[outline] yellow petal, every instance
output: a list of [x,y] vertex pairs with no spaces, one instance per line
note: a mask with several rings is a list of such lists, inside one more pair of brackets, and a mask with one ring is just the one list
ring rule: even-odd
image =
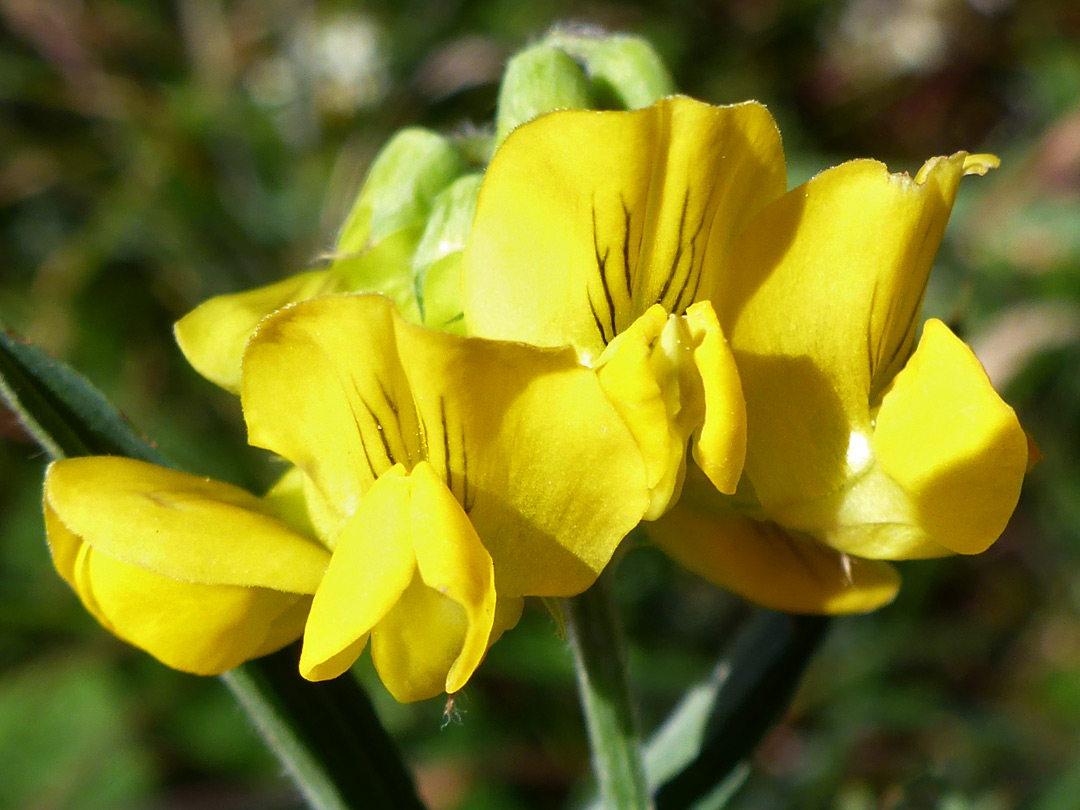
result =
[[493,624],[489,641],[489,647],[497,641],[502,635],[515,627],[520,620],[524,606],[524,597],[504,597],[499,595],[497,599]]
[[649,537],[680,564],[706,579],[765,607],[791,612],[833,614],[867,612],[890,602],[899,590],[899,576],[889,563],[849,557],[817,542],[768,522],[759,522],[725,508],[716,493],[709,495],[699,483],[665,516],[648,527]]
[[381,679],[395,698],[404,703],[460,690],[470,678],[489,646],[496,606],[492,562],[463,509],[427,462],[422,462],[412,471],[411,531],[418,572],[393,608],[372,630],[372,657]]
[[766,510],[827,496],[860,471],[847,457],[853,434],[870,435],[870,409],[911,351],[926,279],[948,218],[960,178],[969,169],[963,153],[929,162],[914,181],[905,175],[891,175],[881,163],[857,160],[831,169],[765,207],[738,240],[715,300],[720,320],[738,361],[749,416],[746,470]]
[[745,449],[745,405],[733,356],[721,333],[710,303],[701,302],[690,307],[685,316],[668,315],[661,306],[655,305],[611,341],[597,363],[597,374],[602,387],[634,435],[644,456],[651,499],[643,519],[654,520],[678,497],[685,471],[687,441],[695,433],[695,454],[718,489],[733,493],[741,473]]
[[284,638],[276,631],[272,643],[267,643],[278,617],[295,607],[306,608],[310,598],[258,588],[203,585],[181,582],[157,575],[90,549],[85,559],[85,578],[93,583],[93,598],[101,614],[107,616],[113,632],[150,653],[170,667],[202,675],[217,675],[253,658],[281,647],[299,637],[304,624],[295,622],[289,624]]
[[314,593],[328,561],[327,551],[311,539],[296,533],[272,515],[272,509],[259,498],[228,484],[125,458],[117,457],[82,457],[53,462],[47,470],[44,488],[45,504],[67,528],[83,542],[116,559],[171,579],[210,585],[257,586],[300,594]]
[[999,537],[1016,506],[1028,460],[1028,440],[1012,409],[999,398],[974,354],[938,320],[929,320],[918,347],[883,398],[874,435],[874,451],[882,468],[906,490],[914,502],[918,522],[935,541],[954,551],[967,554],[982,552]]
[[590,370],[579,365],[574,352],[463,338],[410,325],[394,313],[388,300],[379,296],[337,296],[301,303],[266,320],[250,343],[245,360],[243,403],[251,442],[274,450],[303,468],[345,520],[374,476],[394,462],[414,463],[426,457],[467,512],[493,558],[500,595],[570,595],[589,586],[627,532],[641,519],[647,500],[640,450]]
[[549,114],[516,129],[497,151],[487,171],[478,202],[474,231],[464,258],[464,304],[468,334],[523,341],[542,346],[572,345],[584,356],[598,358],[605,344],[657,302],[678,315],[693,301],[706,298],[716,283],[715,275],[734,238],[765,203],[783,193],[786,183],[779,134],[766,108],[754,103],[716,108],[684,97],[671,97],[636,112],[561,111]]
[[332,296],[301,303],[264,321],[250,343],[244,359],[242,402],[250,443],[273,451],[294,463],[311,479],[325,505],[336,513],[336,520],[320,520],[320,533],[334,534],[330,522],[340,531],[375,478],[400,461],[408,466],[420,458],[420,431],[407,380],[397,350],[390,301],[380,296]]
[[427,438],[428,458],[463,506],[494,561],[499,596],[569,596],[587,588],[605,566],[622,538],[639,522],[648,502],[641,452],[628,429],[603,392],[594,372],[580,365],[572,349],[544,350],[524,345],[470,339],[415,328],[398,321],[398,342]]
[[699,302],[688,308],[685,316],[693,347],[693,358],[702,382],[705,414],[702,425],[695,435],[693,450],[695,461],[717,489],[726,494],[734,493],[742,473],[746,452],[746,407],[738,371],[733,353],[721,330],[714,310],[710,302]]
[[452,693],[463,687],[488,649],[495,614],[496,596],[492,561],[464,510],[428,462],[420,462],[410,474],[413,487],[411,516],[413,544],[420,576],[427,587],[451,599],[462,607],[468,625],[459,652],[444,679],[445,692]]
[[273,652],[301,638],[304,632],[312,601],[312,596],[303,596],[293,605],[282,612],[270,623],[266,637],[262,644],[255,653],[253,657],[260,657]]
[[411,702],[430,698],[445,691],[448,672],[460,656],[463,639],[468,631],[468,620],[462,607],[452,599],[428,587],[416,576],[390,612],[372,631],[372,658],[380,678],[391,694],[400,702]]
[[62,522],[46,500],[45,515],[48,540],[58,572],[71,585],[89,611],[107,630],[148,652],[170,667],[201,675],[217,675],[249,659],[274,651],[300,637],[310,598],[266,589],[193,583],[176,580],[119,560],[85,543]]
[[241,360],[245,346],[260,320],[272,312],[293,302],[344,290],[343,282],[337,275],[326,270],[298,274],[270,285],[243,292],[218,296],[203,303],[176,323],[173,331],[181,350],[194,369],[205,378],[234,393],[239,393]]
[[410,525],[410,483],[403,466],[395,465],[373,484],[339,539],[325,576],[315,596],[305,632],[300,665],[301,675],[310,680],[322,680],[336,677],[349,668],[360,654],[372,628],[386,616],[413,579],[416,568]]
[[680,431],[674,420],[681,405],[693,410],[692,421],[699,422],[702,417],[703,404],[699,389],[683,392],[679,385],[680,372],[687,361],[685,356],[670,358],[664,353],[661,340],[670,318],[661,306],[655,305],[612,341],[598,362],[597,374],[604,391],[634,435],[643,455],[647,471],[647,485],[650,490],[650,505],[644,516],[648,521],[659,517],[678,494],[685,470],[685,451],[689,433],[697,426],[691,423],[686,431]]

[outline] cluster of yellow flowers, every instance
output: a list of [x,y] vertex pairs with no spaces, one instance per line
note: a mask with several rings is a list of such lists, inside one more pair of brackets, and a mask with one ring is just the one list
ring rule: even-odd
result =
[[[369,641],[376,668],[390,692],[402,702],[460,690],[498,637],[517,622],[525,596],[565,597],[588,589],[626,535],[644,519],[651,539],[694,572],[761,604],[787,611],[829,613],[869,611],[893,599],[900,580],[888,561],[982,551],[998,538],[1015,507],[1030,455],[1027,436],[970,351],[941,321],[929,320],[917,338],[923,291],[961,179],[997,165],[993,156],[960,154],[929,160],[913,179],[869,160],[845,163],[788,192],[780,135],[767,109],[753,102],[719,108],[676,95],[634,112],[557,111],[516,128],[498,148],[484,176],[468,175],[424,132],[406,133],[427,180],[396,183],[393,200],[362,194],[328,268],[204,304],[177,325],[178,342],[197,370],[240,395],[250,443],[271,450],[294,466],[262,499],[227,484],[123,458],[79,458],[51,464],[45,482],[46,527],[56,567],[103,625],[171,666],[197,673],[217,673],[303,637],[301,673],[310,680],[334,677],[352,665]],[[424,236],[432,217],[443,224],[443,239]]]

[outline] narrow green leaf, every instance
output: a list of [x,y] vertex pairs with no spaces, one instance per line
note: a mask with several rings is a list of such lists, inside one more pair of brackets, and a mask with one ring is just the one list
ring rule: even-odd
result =
[[40,348],[21,339],[5,328],[0,327],[0,392],[25,428],[51,458],[86,455],[122,455],[160,464],[167,464],[156,448],[129,423],[87,379]]
[[[330,682],[311,683],[300,678],[296,645],[269,656],[251,661],[221,676],[266,742],[295,780],[303,796],[318,810],[423,810],[412,780],[393,743],[381,725],[368,698],[358,683],[347,675]],[[129,423],[87,379],[46,353],[0,328],[0,393],[32,436],[52,458],[97,454],[124,455],[160,464],[168,464],[156,448]]]
[[647,779],[654,792],[656,810],[703,810],[723,807],[749,774],[746,761],[770,727],[781,717],[788,707],[804,671],[823,638],[830,620],[823,617],[781,614],[762,610],[741,630],[728,654],[722,659],[709,680],[689,690],[681,703],[647,743],[644,756]]

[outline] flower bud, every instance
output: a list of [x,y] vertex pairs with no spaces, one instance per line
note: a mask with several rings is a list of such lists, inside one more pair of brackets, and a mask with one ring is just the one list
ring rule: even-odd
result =
[[675,92],[673,78],[659,55],[648,41],[639,37],[621,34],[611,35],[592,35],[556,31],[546,41],[578,60],[583,66],[590,83],[596,106],[600,108],[633,110],[647,107],[658,100]]
[[420,128],[408,128],[395,135],[377,156],[344,226],[333,254],[330,271],[347,291],[379,292],[392,298],[405,316],[418,322],[420,316],[413,285],[412,258],[435,198],[462,169],[463,162],[457,149],[448,138]]
[[175,325],[176,338],[187,359],[200,374],[234,393],[239,393],[241,361],[246,344],[261,320],[269,314],[290,304],[322,295],[350,292],[378,292],[393,299],[404,316],[419,323],[420,314],[414,291],[412,259],[435,198],[462,170],[464,161],[455,145],[449,139],[422,128],[407,128],[394,135],[377,156],[342,228],[334,249],[323,259],[327,265],[253,290],[217,296],[203,303]]
[[463,252],[472,228],[477,198],[482,180],[482,174],[468,174],[457,179],[436,198],[425,229],[413,258],[413,267],[416,295],[420,303],[424,324],[433,328],[464,334],[461,295],[461,273]]
[[335,249],[336,254],[345,255],[363,252],[389,235],[404,228],[422,226],[435,197],[462,170],[461,159],[452,143],[443,136],[421,128],[407,128],[394,135],[376,157],[357,198],[342,227]]
[[545,113],[560,109],[584,109],[592,106],[589,85],[584,72],[574,59],[558,47],[542,43],[521,51],[509,60],[503,76],[497,104],[496,123],[496,144],[500,144],[514,128]]

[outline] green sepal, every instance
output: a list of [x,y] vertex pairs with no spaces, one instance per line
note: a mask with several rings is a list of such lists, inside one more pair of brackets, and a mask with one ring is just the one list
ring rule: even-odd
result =
[[342,227],[337,243],[329,256],[331,273],[339,275],[346,290],[383,293],[393,299],[404,316],[415,322],[421,321],[412,275],[412,259],[435,200],[463,169],[464,162],[455,144],[445,137],[425,129],[413,127],[404,129],[393,136],[376,157],[355,202]]
[[497,103],[496,122],[496,144],[500,144],[513,129],[543,114],[559,109],[587,109],[593,106],[589,83],[583,70],[575,60],[561,49],[547,43],[540,43],[518,53],[509,60],[501,82]]
[[462,161],[457,149],[449,139],[423,128],[411,127],[395,133],[379,152],[372,163],[359,194],[342,226],[334,251],[337,256],[361,253],[388,236],[404,228],[422,226],[438,193],[462,171]]
[[581,63],[589,80],[596,107],[603,109],[634,110],[649,106],[661,98],[671,95],[676,91],[673,78],[662,59],[649,42],[642,38],[626,34],[603,35],[587,35],[556,31],[548,37],[547,42],[560,48]]
[[424,325],[441,330],[464,334],[464,326],[461,297],[461,273],[463,252],[471,232],[477,198],[483,178],[481,174],[469,174],[458,178],[439,195],[434,204],[426,226],[413,257],[413,274],[417,298],[420,302]]

